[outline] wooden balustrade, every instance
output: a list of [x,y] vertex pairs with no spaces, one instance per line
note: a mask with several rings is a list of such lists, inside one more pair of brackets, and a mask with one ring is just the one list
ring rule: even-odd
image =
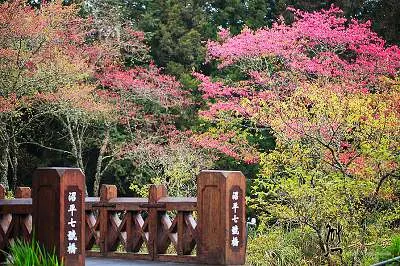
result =
[[[194,263],[222,264],[226,265],[243,264],[245,255],[245,218],[244,201],[245,181],[244,177],[240,172],[204,171],[198,176],[198,198],[182,197],[168,197],[166,187],[162,185],[150,185],[148,198],[140,198],[118,197],[116,185],[102,185],[100,197],[86,197],[85,202],[85,248],[87,256],[108,257]],[[32,234],[32,215],[33,209],[30,188],[18,188],[15,192],[16,199],[5,199],[5,189],[0,184],[0,250],[7,250],[13,239],[20,238],[30,241]],[[240,206],[238,211],[232,206]],[[236,228],[236,232],[231,228],[234,224]]]
[[[112,185],[103,185],[101,189],[101,197],[87,197],[85,201],[86,222],[85,229],[85,244],[87,256],[101,256],[122,258],[185,262],[190,261],[196,261],[195,248],[198,235],[196,229],[196,198],[168,197],[164,186],[150,185],[150,198],[131,198],[127,197],[117,198],[116,187]],[[6,250],[14,238],[21,238],[30,241],[32,230],[32,202],[30,188],[16,188],[15,196],[21,198],[9,199],[4,199],[5,193],[0,193],[0,241],[0,250]],[[0,192],[5,190],[0,184]],[[165,191],[165,194],[157,194],[161,191]]]
[[[5,199],[6,192],[4,187],[0,184],[0,250],[7,251],[10,244],[13,240],[17,238],[26,240],[30,241],[31,237],[32,227],[32,200],[30,197],[30,188],[17,188],[15,192],[15,199]],[[0,259],[4,260],[4,254],[0,254]]]
[[102,185],[100,198],[86,198],[86,255],[91,256],[101,256],[136,259],[154,259],[162,261],[179,261],[183,262],[196,261],[195,248],[197,239],[196,222],[193,215],[196,211],[196,198],[182,198],[168,197],[164,186],[150,185],[149,198],[117,198],[116,186]]

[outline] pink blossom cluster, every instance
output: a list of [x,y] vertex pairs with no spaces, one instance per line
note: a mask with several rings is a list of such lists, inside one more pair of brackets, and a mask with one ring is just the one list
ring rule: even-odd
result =
[[5,97],[0,96],[0,116],[2,112],[3,113],[12,112],[16,108],[18,104],[18,101],[15,93],[10,95],[11,96]]
[[202,95],[203,99],[217,98],[232,97],[238,96],[239,97],[246,97],[250,95],[250,88],[244,87],[236,87],[228,86],[224,85],[224,83],[219,81],[215,82],[212,81],[211,78],[200,73],[194,72],[193,76],[197,78],[201,83],[199,86],[199,90],[203,93]]
[[[212,81],[211,78],[200,73],[194,72],[193,75],[195,77],[201,82],[198,88],[203,93],[202,95],[203,99],[208,100],[213,99],[214,101],[208,103],[208,109],[200,111],[199,114],[205,118],[212,119],[218,116],[219,112],[230,112],[236,116],[250,117],[257,112],[260,102],[269,99],[273,96],[270,91],[255,91],[253,87],[242,83],[241,86],[228,86],[220,81]],[[245,98],[250,100],[250,105],[244,106],[240,101]]]
[[324,160],[328,162],[332,165],[337,165],[337,163],[339,163],[346,169],[347,174],[353,175],[362,173],[365,169],[367,164],[366,162],[366,158],[358,153],[354,150],[341,150],[337,155],[337,162],[333,159],[332,153],[329,151],[325,151],[324,158]]
[[207,133],[200,135],[193,135],[190,139],[191,143],[196,146],[217,151],[220,153],[238,160],[244,161],[245,163],[252,164],[258,162],[259,159],[257,154],[247,143],[236,138],[236,132],[231,131],[217,136],[212,135]]
[[219,102],[211,104],[212,103],[208,103],[209,108],[206,110],[199,111],[199,114],[205,118],[212,119],[218,116],[220,112],[230,112],[234,114],[234,115],[243,116],[247,116],[247,112],[246,111],[239,103],[232,101],[230,102]]
[[174,77],[160,73],[160,70],[151,64],[149,68],[139,67],[127,70],[116,68],[109,69],[100,75],[98,75],[101,85],[117,90],[113,95],[120,95],[117,91],[122,90],[136,96],[136,97],[156,101],[165,107],[182,106],[190,104],[189,100],[187,99],[186,94],[181,88],[180,84]]
[[[326,89],[328,96],[332,92],[339,96],[365,94],[391,90],[382,80],[387,77],[391,79],[400,73],[400,48],[396,46],[388,46],[382,38],[372,31],[370,22],[361,22],[344,18],[342,10],[332,5],[329,9],[315,12],[308,12],[292,9],[295,15],[295,20],[290,26],[281,21],[270,28],[263,28],[253,31],[245,27],[239,35],[231,36],[228,29],[221,29],[218,41],[209,40],[207,46],[207,59],[219,61],[219,69],[237,65],[248,76],[239,82],[216,80],[198,73],[193,74],[201,83],[198,88],[203,94],[203,99],[208,101],[207,109],[199,113],[213,122],[226,118],[225,123],[233,121],[220,114],[228,114],[242,118],[254,124],[268,124],[270,118],[262,112],[264,107],[272,107],[274,102],[283,102],[291,97],[300,87],[304,93],[317,87]],[[339,121],[330,121],[326,124],[322,121],[312,121],[300,116],[284,119],[278,130],[289,138],[296,139],[301,138],[306,134],[317,136],[323,141],[341,141],[332,137]],[[198,142],[207,147],[212,147],[235,158],[241,155],[231,146],[225,147],[219,139],[214,137]],[[305,103],[300,99],[299,103],[309,106],[313,106],[312,99]],[[277,109],[274,115],[289,111]],[[394,105],[391,110],[400,109]],[[307,101],[307,97],[298,96]]]
[[263,57],[273,57],[281,59],[287,67],[294,71],[332,78],[338,78],[342,81],[349,80],[367,83],[369,85],[374,82],[382,75],[394,75],[400,70],[400,49],[396,46],[386,47],[385,41],[370,30],[371,22],[361,23],[355,20],[348,20],[342,17],[342,11],[333,6],[329,9],[311,13],[294,10],[296,19],[292,25],[281,24],[275,23],[272,28],[264,28],[254,31],[245,28],[239,35],[227,38],[222,41],[209,41],[207,46],[209,59],[219,60],[221,68],[245,60]]
[[48,22],[44,17],[35,14],[36,11],[26,4],[26,2],[20,0],[8,1],[0,5],[0,25],[9,25],[11,21],[12,23],[11,27],[15,30],[11,31],[9,27],[0,27],[0,35],[3,38],[13,38],[17,36],[21,39],[30,38],[34,38],[41,34],[41,33],[46,26]]

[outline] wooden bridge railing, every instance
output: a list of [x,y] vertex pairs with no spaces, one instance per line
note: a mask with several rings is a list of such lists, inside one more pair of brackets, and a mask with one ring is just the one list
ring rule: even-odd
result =
[[[150,185],[148,198],[138,198],[118,197],[116,185],[102,185],[100,197],[86,197],[85,202],[85,248],[87,256],[107,257],[193,263],[224,264],[244,264],[245,241],[244,196],[245,187],[243,175],[239,172],[209,172],[205,171],[201,180],[197,198],[183,197],[168,197],[166,188],[162,185]],[[15,190],[15,199],[5,199],[5,189],[0,184],[0,250],[6,250],[15,238],[30,240],[32,236],[32,216],[33,208],[30,188],[25,187]],[[231,199],[237,199],[240,195],[239,204],[241,209],[237,210]],[[238,227],[233,231],[233,221]],[[239,184],[234,180],[240,179]]]
[[[115,185],[103,185],[100,198],[87,197],[85,203],[86,220],[85,231],[85,245],[88,256],[102,256],[135,259],[155,259],[163,261],[196,261],[194,250],[197,238],[195,214],[196,210],[196,198],[185,198],[167,197],[165,187],[153,185],[150,188],[149,198],[118,198]],[[30,188],[25,187],[16,189],[15,199],[4,199],[4,195],[0,200],[0,250],[7,250],[12,240],[17,238],[30,240],[32,236],[32,202]],[[5,191],[4,187],[0,185],[0,191]],[[159,191],[163,194],[157,196]],[[24,194],[18,193],[23,190]]]
[[197,238],[196,221],[193,214],[196,210],[196,198],[184,198],[168,197],[164,186],[150,185],[149,198],[118,198],[115,185],[102,185],[100,198],[86,198],[86,255],[91,256],[102,256],[135,259],[145,259],[165,261],[179,261],[183,262],[196,261],[194,250]]
[[[26,187],[18,187],[15,192],[15,199],[5,200],[6,189],[1,185],[0,186],[0,250],[5,250],[9,247],[12,240],[17,238],[27,240],[27,241],[31,240],[32,226],[32,205],[31,192],[30,188]],[[0,258],[4,259],[4,254],[0,254]]]

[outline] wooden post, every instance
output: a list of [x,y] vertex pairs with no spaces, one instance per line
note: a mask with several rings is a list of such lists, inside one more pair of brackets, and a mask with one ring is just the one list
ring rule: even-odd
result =
[[41,168],[36,170],[34,175],[32,196],[33,202],[33,213],[34,235],[37,241],[43,245],[46,250],[50,252],[55,251],[60,261],[63,261],[64,266],[81,266],[85,265],[85,231],[85,224],[84,220],[85,216],[85,207],[84,203],[85,197],[85,177],[81,170],[77,168]]
[[[148,248],[149,254],[155,259],[158,254],[158,248],[159,242],[158,244],[159,235],[158,237],[159,230],[158,230],[161,225],[157,208],[152,207],[148,209],[149,221],[149,239],[148,244],[149,242]],[[161,197],[167,197],[167,188],[163,185],[150,185],[149,191],[148,202],[151,205],[155,205]]]
[[117,193],[117,187],[114,185],[110,185],[104,184],[101,186],[100,193],[100,201],[108,201],[112,199],[117,198],[118,194]]
[[197,253],[201,262],[208,264],[231,265],[243,265],[245,261],[246,237],[245,202],[246,181],[244,175],[238,171],[224,171],[213,170],[209,171],[202,171],[198,177],[197,182],[198,190],[197,194],[198,218],[198,224],[199,242],[197,246]]
[[[4,225],[2,224],[7,224],[7,225],[11,222],[12,218],[13,217],[9,214],[10,215],[1,215],[0,220],[0,226]],[[6,189],[4,185],[0,184],[0,200],[4,200],[6,195]],[[0,250],[5,250],[6,244],[7,244],[7,240],[5,237],[1,237],[0,240]],[[0,254],[0,263],[6,261],[6,257],[7,257],[2,251]]]
[[15,198],[31,198],[31,188],[27,187],[17,187],[15,191]]
[[0,184],[0,199],[5,199],[6,194],[6,190],[4,186],[5,185]]
[[[31,240],[31,235],[30,233],[32,229],[32,216],[31,216],[27,214],[13,214],[14,226],[13,233],[14,239],[19,238],[24,240],[27,241]],[[31,198],[31,188],[27,187],[17,187],[15,190],[15,198],[21,198],[26,199]]]
[[[100,251],[103,255],[109,251],[109,212],[107,208],[100,208],[99,210],[100,228]],[[114,185],[109,185],[103,184],[100,189],[100,202],[102,203],[110,201],[112,199],[117,198],[117,187]]]

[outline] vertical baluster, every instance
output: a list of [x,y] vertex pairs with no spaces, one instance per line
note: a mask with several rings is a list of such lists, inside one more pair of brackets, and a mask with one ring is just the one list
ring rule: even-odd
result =
[[126,252],[132,252],[133,248],[133,227],[132,229],[134,222],[133,224],[133,219],[134,215],[131,214],[133,214],[132,211],[127,211],[126,214],[126,239],[125,248]]
[[183,251],[184,255],[190,255],[192,252],[197,242],[196,223],[196,222],[193,217],[192,212],[184,212],[184,228],[183,247]]
[[[99,212],[99,216],[98,218],[100,222],[100,252],[103,253],[107,253],[109,250],[109,217],[109,213],[106,207],[100,207]],[[107,202],[112,199],[117,197],[117,189],[115,185],[106,185],[104,183],[101,187],[100,194],[100,202],[103,203]]]
[[[29,219],[27,214],[12,214],[13,216],[13,223],[12,236],[14,239],[29,240],[30,237],[27,228],[28,225],[24,224],[27,222],[29,223],[28,219]],[[15,194],[15,198],[19,198],[21,199],[26,198],[30,198],[31,196],[31,189],[28,187],[17,187],[14,194]],[[31,225],[31,220],[30,222],[30,227]]]
[[[19,215],[19,233],[19,237],[27,241],[30,241],[32,236],[31,237],[32,227],[32,215],[30,214],[21,214],[23,215]],[[24,198],[26,199],[31,198],[31,188],[27,187],[17,187],[15,193],[15,197],[18,198]]]
[[[141,247],[142,246],[145,241],[148,247],[147,241],[148,243],[148,238],[146,238],[145,226],[145,222],[142,217],[140,212],[135,211],[133,212],[132,213],[132,225],[131,229],[132,237],[131,236],[132,250],[134,252],[139,252]],[[148,248],[148,252],[150,255],[150,248]]]
[[86,209],[85,212],[85,250],[87,251],[91,250],[96,241],[96,236],[94,235],[93,237],[91,229],[92,230],[96,230],[96,224],[94,216],[93,211],[92,209]]
[[184,212],[180,211],[178,211],[177,216],[177,234],[178,232],[177,241],[177,255],[184,255],[184,239],[185,225],[184,216]]
[[[149,213],[149,245],[148,250],[149,248],[149,253],[153,258],[154,259],[157,255],[158,253],[157,248],[158,228],[160,225],[160,219],[158,211],[156,208],[149,208],[148,215]],[[165,186],[163,185],[151,185],[149,189],[149,200],[148,200],[150,204],[155,204],[160,198],[168,196],[167,195],[167,190]]]
[[5,189],[4,185],[0,184],[0,200],[3,199],[5,199],[6,193],[6,187]]
[[118,215],[118,212],[114,211],[108,211],[109,224],[107,236],[108,240],[107,241],[108,251],[112,251],[113,252],[117,250],[118,248],[120,233],[119,228],[124,222],[122,218],[122,221]]

